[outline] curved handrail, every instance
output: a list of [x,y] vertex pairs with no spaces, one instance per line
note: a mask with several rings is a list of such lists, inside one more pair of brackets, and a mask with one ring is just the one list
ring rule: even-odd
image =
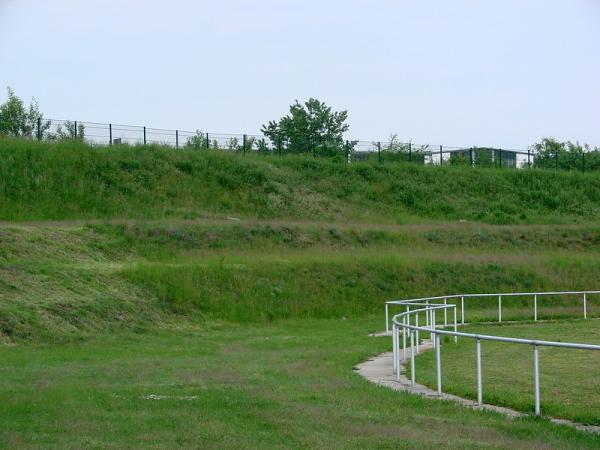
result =
[[389,307],[392,306],[423,303],[428,304],[428,302],[438,300],[444,300],[445,302],[449,299],[461,299],[461,323],[464,324],[464,300],[471,298],[484,298],[497,297],[499,301],[499,310],[498,320],[502,323],[502,297],[533,296],[534,306],[534,321],[537,321],[538,312],[537,303],[537,298],[545,296],[570,295],[574,295],[578,294],[583,295],[583,317],[587,319],[587,295],[596,294],[600,294],[600,290],[580,290],[578,291],[558,291],[536,292],[509,292],[487,293],[463,294],[453,294],[418,298],[401,300],[389,300],[385,302],[386,328],[386,334],[389,335],[389,327],[390,323],[389,316]]
[[[407,346],[407,333],[410,338],[411,384],[415,384],[415,372],[414,356],[419,350],[419,332],[430,333],[436,354],[437,382],[437,388],[438,394],[442,395],[441,378],[440,335],[453,336],[456,343],[459,337],[472,339],[476,340],[477,362],[477,392],[478,404],[482,404],[483,395],[482,384],[481,357],[481,340],[530,345],[534,348],[534,382],[535,414],[540,416],[539,367],[538,347],[549,347],[568,348],[586,350],[600,350],[600,345],[518,338],[461,332],[457,331],[457,304],[447,304],[448,299],[461,298],[462,321],[464,325],[464,299],[476,297],[499,297],[499,318],[501,322],[502,306],[502,297],[527,296],[534,296],[535,308],[535,320],[537,320],[537,296],[583,294],[584,315],[587,319],[587,294],[600,294],[600,291],[574,291],[519,293],[475,294],[458,294],[403,300],[386,301],[386,334],[389,334],[389,305],[405,306],[406,311],[394,315],[391,319],[393,327],[392,339],[393,353],[393,368],[399,382],[401,369],[400,360],[400,329],[402,334],[404,360],[406,360]],[[452,309],[454,313],[454,331],[439,329],[435,312],[441,309],[444,313],[444,326],[448,326],[447,311]],[[419,325],[419,314],[426,315],[426,325]],[[443,300],[445,303],[429,303]],[[414,324],[410,324],[413,317]]]

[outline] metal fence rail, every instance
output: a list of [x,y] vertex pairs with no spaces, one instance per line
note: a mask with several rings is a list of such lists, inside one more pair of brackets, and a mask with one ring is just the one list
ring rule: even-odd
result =
[[[502,322],[502,297],[528,297],[533,299],[535,320],[537,320],[538,297],[576,295],[581,297],[583,308],[583,317],[587,318],[588,295],[600,294],[597,290],[583,291],[536,292],[524,293],[501,293],[457,294],[414,299],[389,301],[385,303],[386,325],[386,334],[389,335],[390,307],[403,308],[403,312],[391,316],[392,331],[393,369],[399,382],[401,373],[400,344],[402,334],[402,350],[404,362],[407,358],[407,350],[410,354],[410,377],[412,386],[416,381],[415,355],[419,350],[419,332],[430,333],[435,352],[437,389],[438,394],[442,394],[441,336],[452,336],[456,343],[460,337],[476,340],[477,403],[483,405],[483,385],[481,347],[481,341],[490,341],[533,346],[534,401],[535,415],[541,415],[539,352],[539,347],[550,347],[587,350],[600,350],[600,345],[596,345],[580,343],[537,340],[458,332],[458,304],[448,303],[448,299],[461,299],[461,323],[464,323],[464,309],[465,299],[498,297],[498,320]],[[448,330],[448,310],[453,312],[453,331]],[[437,311],[444,313],[443,328],[438,327]],[[425,316],[425,324],[419,324],[419,318]]]

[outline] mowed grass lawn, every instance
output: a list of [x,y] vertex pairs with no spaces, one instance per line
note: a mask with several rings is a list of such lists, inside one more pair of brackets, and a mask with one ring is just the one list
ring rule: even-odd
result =
[[[539,347],[541,406],[542,414],[569,419],[588,424],[600,425],[600,393],[598,379],[600,372],[600,351]],[[483,394],[485,402],[506,406],[526,412],[533,412],[534,406],[533,347],[529,345],[482,341]],[[543,322],[522,324],[484,325],[473,325],[462,328],[465,332],[532,339],[600,344],[600,319],[586,319],[555,322]],[[459,338],[458,345],[451,338],[444,338],[442,348],[442,383],[444,391],[473,399],[477,397],[476,382],[476,355],[475,340]],[[436,386],[435,352],[426,352],[417,358],[415,364],[417,371],[417,381],[433,387]]]
[[[353,365],[389,348],[389,338],[367,338],[367,333],[380,328],[380,316],[367,319],[329,320],[297,319],[259,325],[208,324],[195,328],[185,324],[141,334],[121,334],[101,337],[83,342],[52,345],[16,345],[0,347],[0,445],[5,448],[434,448],[444,447],[461,448],[588,448],[600,446],[600,437],[533,418],[512,420],[497,414],[474,411],[452,404],[396,392],[370,384],[352,371]],[[444,354],[449,356],[451,346],[447,344]]]

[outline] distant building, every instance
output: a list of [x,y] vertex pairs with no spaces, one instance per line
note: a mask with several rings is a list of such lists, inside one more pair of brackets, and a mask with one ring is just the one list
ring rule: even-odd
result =
[[452,152],[450,158],[451,163],[465,162],[469,164],[472,162],[475,166],[486,167],[500,167],[517,168],[517,154],[513,152],[504,150],[484,147],[475,147],[468,149],[464,149]]

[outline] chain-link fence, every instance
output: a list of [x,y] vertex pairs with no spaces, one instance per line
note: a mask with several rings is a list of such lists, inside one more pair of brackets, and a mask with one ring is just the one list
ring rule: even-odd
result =
[[464,165],[468,166],[517,168],[533,166],[537,157],[534,150],[502,149],[487,147],[459,147],[401,142],[394,137],[387,141],[325,141],[309,142],[293,146],[286,140],[276,141],[264,135],[211,133],[198,130],[194,131],[164,129],[118,124],[50,119],[40,119],[30,136],[42,140],[77,139],[92,145],[156,145],[167,146],[177,149],[190,148],[271,154],[302,153],[309,153],[315,156],[327,156],[350,162],[361,161],[394,162],[401,161],[427,165]]

